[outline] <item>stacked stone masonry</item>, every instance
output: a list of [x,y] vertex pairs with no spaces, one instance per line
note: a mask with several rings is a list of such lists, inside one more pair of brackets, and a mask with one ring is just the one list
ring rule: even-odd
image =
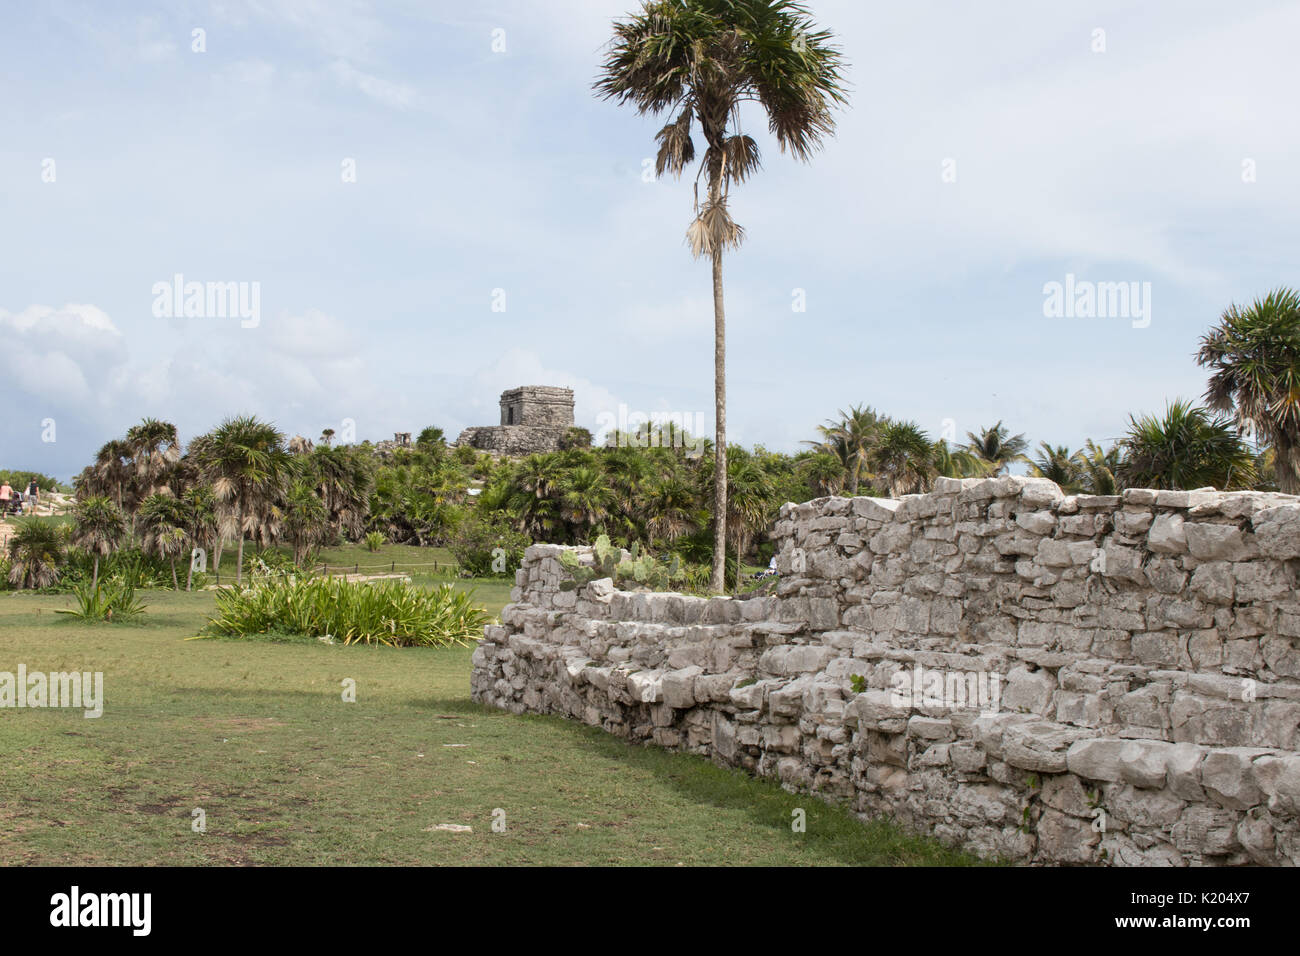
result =
[[474,653],[473,698],[511,711],[562,714],[636,741],[702,754],[874,816],[882,815],[983,856],[1044,864],[1179,865],[1298,864],[1300,856],[1300,498],[1276,494],[1130,490],[1119,496],[1066,496],[1048,480],[1006,477],[977,480],[939,479],[934,492],[895,500],[833,497],[783,507],[775,529],[780,577],[774,593],[747,599],[622,591],[605,578],[568,591],[557,545],[529,548],[510,603]]

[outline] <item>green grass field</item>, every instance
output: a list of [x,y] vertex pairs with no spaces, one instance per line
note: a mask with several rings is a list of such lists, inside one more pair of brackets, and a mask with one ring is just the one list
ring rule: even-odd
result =
[[[0,671],[103,671],[104,716],[92,720],[73,710],[0,708],[0,862],[7,865],[376,864],[961,864],[970,859],[880,822],[865,825],[843,811],[697,758],[638,746],[560,718],[509,715],[469,701],[470,649],[411,649],[218,639],[193,640],[213,603],[211,592],[147,591],[148,610],[138,624],[90,625],[53,611],[71,604],[67,596],[0,593]],[[494,614],[508,598],[508,582],[464,582]],[[791,832],[792,810],[806,809],[807,832]],[[355,680],[356,703],[342,701],[342,681]],[[192,831],[194,809],[206,814],[206,833]],[[438,831],[440,824],[471,826],[471,833]],[[504,811],[504,832],[491,828],[495,810]]]

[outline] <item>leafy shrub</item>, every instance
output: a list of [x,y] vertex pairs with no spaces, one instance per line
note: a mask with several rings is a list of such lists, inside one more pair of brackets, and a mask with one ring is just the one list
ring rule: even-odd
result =
[[135,588],[130,581],[120,578],[100,580],[93,588],[89,582],[82,582],[72,586],[72,593],[78,607],[72,609],[57,609],[56,613],[67,614],[86,620],[114,622],[128,621],[142,614],[147,607],[135,594]]
[[376,552],[382,547],[386,540],[385,536],[381,532],[373,531],[366,534],[364,538],[364,542],[369,552]]
[[366,583],[333,578],[289,575],[260,577],[247,589],[226,588],[216,591],[216,614],[205,628],[208,633],[241,637],[268,633],[330,638],[345,644],[360,643],[396,646],[436,646],[465,645],[480,637],[488,614],[473,604],[470,596],[447,585],[428,592],[397,581]]
[[532,543],[528,537],[518,532],[504,516],[474,511],[460,526],[450,548],[464,575],[476,577],[513,574],[521,565],[524,550]]
[[[130,547],[116,551],[100,561],[100,575],[102,579],[115,578],[127,583],[135,590],[171,587],[171,575],[169,563],[158,557],[142,553],[138,548]],[[69,550],[60,583],[69,590],[75,590],[77,586],[91,581],[93,576],[93,555],[82,548]]]
[[64,556],[65,538],[53,524],[33,518],[17,521],[16,529],[8,540],[7,553],[9,568],[7,574],[8,582],[18,588],[48,588],[58,584],[60,577],[60,565]]

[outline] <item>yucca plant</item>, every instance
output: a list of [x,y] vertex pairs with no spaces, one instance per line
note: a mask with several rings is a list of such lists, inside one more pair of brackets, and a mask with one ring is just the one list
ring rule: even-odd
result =
[[465,645],[480,637],[489,615],[474,604],[471,595],[445,585],[429,592],[397,581],[367,583],[290,574],[259,579],[246,589],[228,588],[216,592],[216,614],[206,627],[207,633],[243,637],[260,634],[301,635],[333,639],[344,644],[362,643],[395,646],[438,646]]
[[77,606],[71,609],[56,609],[56,613],[71,615],[86,620],[113,622],[128,621],[143,613],[147,606],[135,595],[135,588],[129,580],[119,578],[93,583],[82,582],[72,588],[72,594]]

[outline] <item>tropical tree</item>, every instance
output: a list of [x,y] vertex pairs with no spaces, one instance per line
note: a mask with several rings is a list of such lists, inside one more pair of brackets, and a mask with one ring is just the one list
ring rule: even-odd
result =
[[798,468],[807,482],[814,497],[836,494],[843,486],[846,474],[844,463],[832,450],[820,450],[811,453],[800,459]]
[[992,474],[1003,474],[1010,464],[1024,461],[1028,443],[1023,434],[1011,435],[1000,419],[993,427],[983,429],[978,433],[967,432],[968,443],[962,449],[992,466]]
[[284,446],[284,436],[272,425],[253,417],[236,417],[225,420],[200,444],[200,465],[205,478],[211,485],[216,499],[223,511],[223,535],[238,536],[237,574],[236,584],[242,583],[244,540],[250,531],[263,536],[271,506],[286,484],[291,472],[291,458]]
[[1130,418],[1128,432],[1121,442],[1124,457],[1119,466],[1119,479],[1127,487],[1187,490],[1213,486],[1221,490],[1250,487],[1256,477],[1254,454],[1243,441],[1230,418],[1214,415],[1206,408],[1194,406],[1186,400],[1176,400],[1168,405],[1163,417],[1148,415]]
[[301,479],[290,488],[280,509],[284,537],[288,540],[292,549],[293,562],[297,565],[301,565],[308,552],[324,540],[329,528],[329,510],[318,496],[314,487]]
[[1084,448],[1074,454],[1074,458],[1078,470],[1079,480],[1084,491],[1096,495],[1117,495],[1121,489],[1117,478],[1122,458],[1120,445],[1112,445],[1110,449],[1105,450],[1088,438]]
[[125,445],[129,451],[133,470],[132,480],[134,501],[139,502],[161,488],[166,478],[180,458],[180,445],[176,425],[150,417],[127,430]]
[[[679,175],[696,159],[691,127],[696,124],[707,145],[697,174],[695,215],[686,236],[693,255],[711,259],[714,315],[715,426],[713,499],[714,537],[712,587],[723,591],[725,574],[727,469],[725,361],[725,318],[722,277],[723,251],[740,246],[744,232],[729,213],[729,189],[756,173],[761,164],[757,142],[739,130],[741,103],[757,102],[766,112],[769,128],[781,149],[806,162],[834,130],[831,107],[845,102],[840,73],[841,57],[828,32],[818,29],[803,6],[791,0],[646,0],[639,11],[614,25],[614,36],[595,88],[601,97],[634,106],[640,115],[669,115],[669,122],[657,135],[656,175]],[[705,177],[706,200],[699,202],[698,179]]]
[[1300,495],[1300,292],[1280,287],[1245,308],[1232,305],[1222,314],[1218,325],[1202,337],[1197,362],[1213,371],[1204,397],[1212,410],[1235,415],[1239,427],[1248,428],[1272,447],[1275,481],[1280,491]]
[[934,462],[934,444],[916,422],[887,421],[881,427],[878,439],[870,451],[869,462],[882,493],[890,497],[921,492],[930,486],[937,471]]
[[352,446],[334,447],[323,446],[315,449],[307,464],[307,475],[316,483],[318,495],[325,509],[328,523],[338,532],[355,541],[362,535],[370,509],[370,498],[374,488],[374,473],[369,456]]
[[[216,500],[211,488],[206,485],[195,485],[186,489],[182,496],[184,524],[188,544],[192,548],[202,548],[205,552],[211,549],[218,537],[218,524]],[[192,557],[188,566],[186,588],[187,592],[192,590],[194,562]]]
[[72,511],[73,524],[72,543],[90,553],[93,559],[92,590],[97,587],[99,566],[101,557],[107,557],[117,549],[128,532],[126,519],[119,507],[107,495],[91,495],[77,500]]
[[817,428],[822,437],[820,441],[806,442],[816,450],[830,454],[837,458],[842,464],[849,494],[857,495],[862,477],[870,478],[868,463],[870,450],[879,437],[884,422],[871,407],[851,406],[848,412],[840,411],[838,421],[831,420]]
[[1033,476],[1051,480],[1068,493],[1074,493],[1084,489],[1077,453],[1071,454],[1067,446],[1052,446],[1046,442],[1040,442],[1038,457],[1030,462],[1029,472]]
[[125,509],[125,494],[131,480],[132,472],[130,462],[132,452],[126,441],[116,439],[105,443],[97,452],[93,465],[84,474],[88,481],[88,491],[92,494],[106,494],[112,497],[119,509]]
[[184,503],[170,494],[154,493],[143,500],[137,513],[137,529],[141,536],[141,548],[144,552],[168,560],[170,564],[174,590],[180,591],[176,565],[176,558],[186,552],[187,534],[186,530],[187,520]]
[[995,470],[993,465],[977,455],[962,447],[952,448],[945,439],[940,439],[934,442],[931,458],[935,468],[936,476],[952,478],[980,478],[989,477]]
[[7,549],[10,566],[8,581],[19,589],[51,587],[58,582],[62,547],[55,525],[35,519],[27,519],[18,522],[15,530],[8,540]]

